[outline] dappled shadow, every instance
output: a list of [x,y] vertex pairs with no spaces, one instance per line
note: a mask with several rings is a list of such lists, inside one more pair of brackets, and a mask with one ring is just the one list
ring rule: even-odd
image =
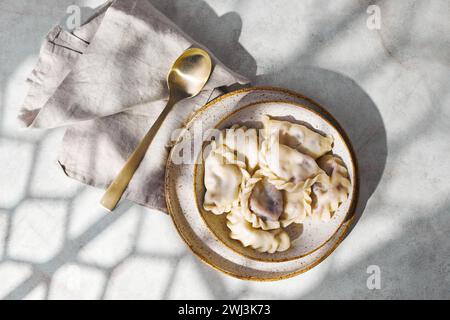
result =
[[[336,299],[335,293],[340,290],[341,294],[339,298],[346,299],[428,299],[433,298],[444,299],[450,297],[449,281],[450,261],[440,265],[434,263],[450,255],[450,248],[442,244],[448,242],[448,232],[450,232],[450,204],[446,202],[428,215],[416,220],[414,224],[406,222],[399,226],[402,230],[400,234],[389,241],[378,246],[368,252],[341,271],[328,272],[319,285],[311,290],[308,294],[308,299]],[[372,265],[379,266],[381,273],[381,290],[368,290],[366,283],[369,276],[365,269]],[[438,232],[434,226],[438,226],[443,232]],[[339,288],[347,288],[352,290],[343,290]],[[416,237],[419,233],[422,237]]]
[[[0,8],[2,15],[2,29],[8,24],[10,27],[7,32],[0,33],[0,40],[3,44],[0,60],[1,69],[2,73],[0,79],[0,88],[3,92],[7,84],[6,82],[21,63],[31,56],[36,56],[38,53],[44,38],[53,25],[59,22],[64,26],[68,14],[66,13],[67,7],[73,4],[73,0],[52,0],[46,1],[45,6],[38,4],[33,5],[13,0],[2,0],[0,4]],[[81,6],[82,22],[86,21],[92,14],[95,10],[89,7]],[[4,111],[5,101],[3,100],[0,105],[0,125],[4,122],[3,115]],[[63,13],[63,18],[60,14]]]
[[[170,270],[166,280],[160,277],[159,281],[166,281],[161,298],[168,298],[172,295],[173,285],[180,266],[180,262],[187,253],[186,249],[174,252],[161,253],[143,249],[139,242],[143,234],[161,227],[156,225],[149,229],[143,229],[144,222],[149,212],[144,208],[139,208],[137,213],[131,202],[124,200],[111,216],[100,210],[95,200],[90,209],[81,214],[78,208],[87,194],[95,193],[95,189],[83,186],[74,191],[62,194],[35,195],[35,186],[41,184],[41,176],[37,175],[40,165],[47,168],[49,164],[41,164],[42,154],[46,152],[49,145],[55,147],[54,142],[49,142],[47,133],[37,139],[28,139],[32,134],[17,132],[3,133],[5,121],[10,119],[3,119],[0,113],[1,138],[32,145],[32,154],[20,161],[30,162],[30,168],[24,184],[26,190],[21,190],[22,196],[15,204],[2,206],[0,210],[0,223],[5,215],[4,232],[1,228],[0,268],[11,264],[18,267],[25,266],[30,270],[26,276],[7,292],[2,291],[4,299],[24,299],[43,286],[44,293],[41,298],[53,298],[52,286],[65,286],[54,279],[57,273],[66,266],[73,265],[97,274],[103,279],[102,284],[97,296],[92,298],[111,298],[111,287],[115,271],[136,259],[159,262],[164,261]],[[256,72],[256,62],[239,43],[239,37],[242,24],[239,15],[232,12],[220,18],[204,1],[191,2],[191,14],[200,10],[202,19],[184,20],[185,14],[176,16],[168,14],[180,27],[196,40],[208,47],[228,66],[252,77]],[[6,107],[5,92],[11,75],[16,71],[18,66],[31,56],[36,56],[45,35],[55,22],[60,21],[63,26],[69,15],[65,12],[65,16],[37,15],[23,4],[7,0],[2,3],[2,18],[6,14],[8,22],[15,25],[11,35],[2,34],[2,43],[9,43],[10,47],[2,56],[0,87],[2,100],[0,112]],[[135,226],[123,242],[128,243],[128,249],[112,264],[104,264],[83,258],[87,248],[123,223],[127,218],[138,216]],[[37,224],[28,221],[29,215],[23,212],[23,208],[31,203],[39,206],[50,203],[51,211],[56,210],[54,205],[59,204],[64,210],[60,212],[37,211],[28,213],[47,218],[53,214],[60,215],[57,220],[63,221],[62,236],[46,234],[38,235],[49,247],[43,246],[41,255],[46,256],[49,251],[53,252],[51,257],[42,261],[33,259],[27,241],[32,241],[34,232],[40,233],[40,229],[46,222],[42,221]],[[45,4],[56,14],[64,12],[74,1],[50,1]],[[83,232],[73,234],[74,225],[80,224],[79,219],[88,219],[87,215],[93,215],[92,221]],[[88,7],[81,7],[82,22],[87,21],[96,10]],[[17,244],[18,230],[26,228],[27,233],[21,243]],[[171,4],[165,1],[151,1],[155,6],[167,12],[163,7]],[[93,153],[88,161],[92,167],[98,165]],[[242,60],[246,61],[244,71],[239,66]],[[219,39],[227,38],[226,47]],[[60,248],[51,250],[57,243]],[[12,23],[16,20],[21,20],[20,24]],[[53,170],[57,170],[57,165],[53,164]],[[25,252],[25,256],[16,253]],[[111,242],[111,247],[118,244]],[[48,220],[49,225],[55,223]],[[126,146],[130,151],[132,147]]]

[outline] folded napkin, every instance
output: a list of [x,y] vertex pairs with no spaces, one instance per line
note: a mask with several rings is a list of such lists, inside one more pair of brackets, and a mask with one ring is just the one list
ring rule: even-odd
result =
[[[42,46],[38,63],[28,80],[30,88],[19,117],[26,126],[36,128],[50,128],[67,125],[59,157],[59,163],[67,175],[92,186],[106,188],[118,173],[131,153],[153,123],[167,102],[168,94],[166,78],[170,66],[183,51],[193,46],[205,48],[190,38],[145,0],[118,0],[105,3],[87,23],[71,32],[55,27],[49,32]],[[166,119],[124,194],[130,200],[149,207],[166,211],[164,195],[164,173],[166,160],[175,129],[183,126],[191,114],[220,92],[217,88],[223,88],[237,83],[244,84],[247,80],[228,69],[211,54],[215,67],[208,83],[198,96],[178,103]]]

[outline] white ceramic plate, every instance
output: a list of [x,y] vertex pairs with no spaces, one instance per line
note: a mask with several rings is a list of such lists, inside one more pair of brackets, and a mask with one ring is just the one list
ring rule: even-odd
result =
[[[173,148],[168,159],[166,171],[166,198],[169,211],[180,234],[192,250],[205,262],[222,271],[240,278],[263,280],[274,280],[294,275],[307,270],[325,258],[341,241],[349,224],[357,198],[358,183],[357,168],[352,149],[345,134],[333,118],[318,105],[306,98],[292,92],[274,88],[250,88],[229,93],[214,100],[198,111],[187,125],[186,129],[180,136],[177,143]],[[333,152],[341,157],[346,165],[353,185],[353,189],[347,201],[341,205],[329,223],[312,220],[305,222],[300,230],[293,230],[298,236],[293,242],[290,249],[276,254],[260,253],[250,248],[244,248],[241,243],[229,238],[224,215],[217,216],[203,210],[202,205],[204,192],[203,179],[203,166],[193,163],[178,165],[180,149],[195,137],[194,131],[200,129],[204,131],[215,127],[222,129],[237,123],[255,127],[260,126],[261,117],[266,114],[294,121],[305,122],[318,131],[332,135],[334,140]],[[199,149],[192,159],[196,161],[200,154]]]

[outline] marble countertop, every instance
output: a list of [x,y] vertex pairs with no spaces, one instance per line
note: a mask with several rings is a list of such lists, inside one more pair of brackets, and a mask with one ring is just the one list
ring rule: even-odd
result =
[[[328,108],[346,129],[356,149],[361,170],[362,204],[358,213],[358,221],[349,235],[331,256],[312,270],[291,279],[269,283],[246,282],[221,274],[198,261],[179,238],[168,216],[127,202],[122,203],[115,214],[107,215],[97,204],[103,192],[66,178],[55,162],[64,130],[34,131],[19,129],[16,116],[27,89],[25,80],[35,64],[43,37],[54,24],[67,22],[69,5],[81,6],[82,19],[86,19],[102,1],[60,0],[36,1],[2,0],[0,4],[0,215],[0,298],[21,299],[199,298],[350,299],[450,298],[450,94],[448,85],[450,77],[450,1],[358,1],[354,0],[322,1],[260,1],[149,0],[194,38],[208,47],[228,66],[248,77],[256,84],[286,87],[312,98]],[[373,274],[379,275],[380,282],[373,286]]]

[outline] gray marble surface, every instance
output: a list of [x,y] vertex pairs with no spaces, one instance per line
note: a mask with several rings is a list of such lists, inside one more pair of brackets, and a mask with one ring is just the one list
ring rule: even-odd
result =
[[[87,299],[134,298],[283,298],[306,299],[316,298],[351,299],[450,298],[450,96],[448,86],[450,75],[450,1],[343,1],[259,1],[150,0],[153,4],[194,38],[209,47],[228,66],[248,77],[256,84],[286,87],[313,98],[328,108],[347,130],[357,151],[360,164],[363,202],[358,214],[358,221],[347,238],[331,256],[309,272],[291,279],[270,283],[245,282],[220,274],[199,262],[186,248],[166,215],[124,202],[114,215],[108,215],[97,205],[102,192],[66,178],[55,163],[63,130],[33,131],[18,129],[16,115],[27,88],[24,81],[34,66],[42,39],[53,24],[66,22],[68,5],[76,4],[82,7],[82,18],[86,19],[102,1],[61,0],[31,1],[1,0],[0,8],[0,298],[32,299],[79,298]],[[367,286],[370,266],[379,266],[382,287],[370,290]],[[379,29],[370,28],[372,11],[366,12],[371,4],[380,8],[381,24]]]

